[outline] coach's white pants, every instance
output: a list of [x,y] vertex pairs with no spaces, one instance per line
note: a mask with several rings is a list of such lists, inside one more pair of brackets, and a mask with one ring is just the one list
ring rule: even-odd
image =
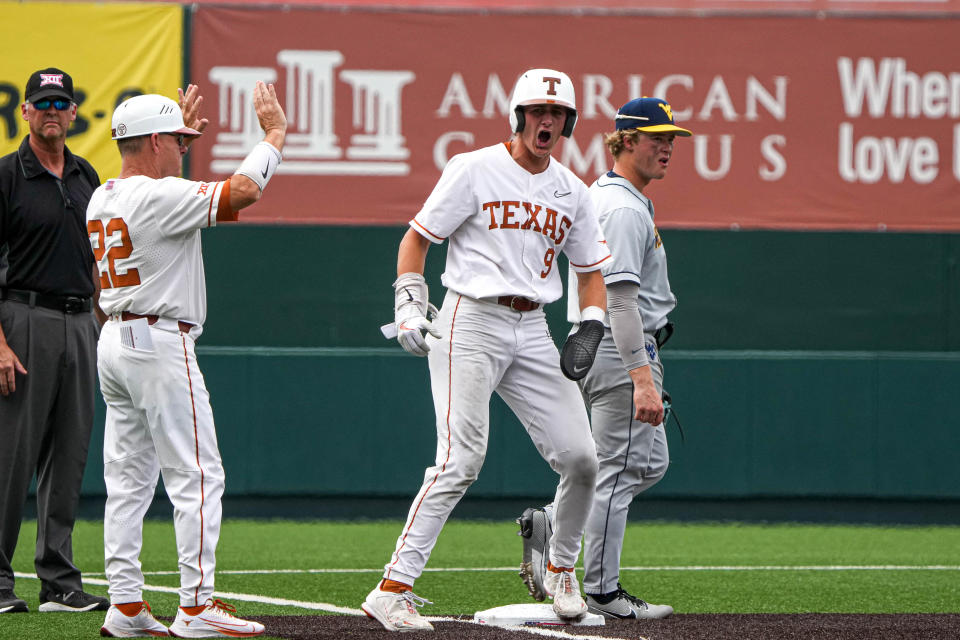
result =
[[489,428],[489,402],[495,390],[520,420],[540,454],[561,477],[555,497],[556,518],[550,558],[555,566],[574,567],[579,554],[581,538],[593,498],[598,462],[585,407],[576,384],[562,376],[557,349],[550,336],[542,309],[521,313],[495,303],[483,302],[448,291],[436,325],[442,334],[441,338],[426,337],[431,348],[428,356],[438,435],[435,465],[426,470],[423,484],[413,503],[390,563],[385,566],[384,577],[411,585],[419,577],[450,513],[479,474],[486,453]]
[[180,570],[180,602],[182,606],[201,606],[214,592],[215,551],[221,526],[221,499],[224,488],[224,473],[218,449],[209,395],[195,357],[193,337],[164,325],[166,329],[150,327],[153,350],[135,349],[120,344],[120,322],[112,320],[104,325],[98,345],[98,366],[101,388],[107,407],[104,446],[104,476],[107,492],[104,527],[105,563],[111,601],[116,604],[142,600],[143,576],[139,559],[142,546],[143,519],[152,500],[159,474],[163,474],[164,486],[174,508],[174,522]]

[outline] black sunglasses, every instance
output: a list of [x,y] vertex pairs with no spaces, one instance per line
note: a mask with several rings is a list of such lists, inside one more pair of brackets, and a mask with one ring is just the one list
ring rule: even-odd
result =
[[174,137],[177,139],[178,146],[182,148],[185,146],[185,134],[166,133],[161,134],[166,135]]
[[50,99],[44,99],[31,102],[35,109],[42,111],[49,109],[51,105],[58,111],[63,111],[69,109],[72,104],[71,100],[59,99],[52,100]]

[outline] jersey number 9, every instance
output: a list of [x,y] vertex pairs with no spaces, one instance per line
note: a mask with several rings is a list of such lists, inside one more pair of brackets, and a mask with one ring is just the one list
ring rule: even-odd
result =
[[544,260],[545,269],[541,272],[540,277],[544,279],[547,277],[551,270],[553,265],[555,254],[555,250],[552,248],[550,248],[546,251],[543,262]]

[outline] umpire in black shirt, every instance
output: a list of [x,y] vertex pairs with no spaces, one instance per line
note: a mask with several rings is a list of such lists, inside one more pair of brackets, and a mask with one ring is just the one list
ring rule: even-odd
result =
[[27,611],[27,603],[15,595],[11,560],[16,547],[30,482],[37,475],[37,531],[35,569],[41,583],[40,612],[108,610],[109,599],[84,593],[79,569],[73,564],[72,535],[93,420],[98,321],[94,314],[94,258],[86,229],[85,211],[91,194],[99,185],[99,176],[87,161],[71,153],[65,144],[68,128],[76,116],[72,78],[60,69],[48,68],[30,75],[21,109],[23,119],[29,123],[29,133],[16,151],[0,159],[0,614]]

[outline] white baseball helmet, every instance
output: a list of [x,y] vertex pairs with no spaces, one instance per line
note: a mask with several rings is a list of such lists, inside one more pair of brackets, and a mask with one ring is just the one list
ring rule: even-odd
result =
[[178,103],[166,97],[155,94],[144,94],[127,99],[116,108],[112,117],[112,136],[114,140],[124,139],[156,133],[173,133],[199,137],[200,132],[185,126],[182,113]]
[[565,73],[549,69],[531,69],[522,74],[515,85],[510,104],[509,118],[512,132],[522,132],[525,122],[522,106],[540,104],[557,104],[567,108],[567,119],[561,134],[570,138],[576,123],[577,115],[573,83]]

